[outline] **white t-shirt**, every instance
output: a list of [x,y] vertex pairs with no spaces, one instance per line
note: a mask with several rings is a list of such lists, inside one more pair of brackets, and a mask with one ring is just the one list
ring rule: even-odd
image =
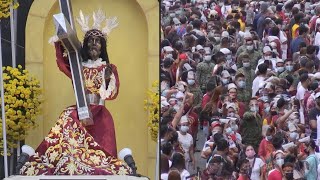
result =
[[259,76],[258,76],[253,80],[252,89],[252,96],[253,98],[256,94],[258,92],[260,83],[264,82],[265,77]]
[[181,179],[182,180],[187,180],[186,177],[190,176],[190,174],[185,168],[180,175]]
[[[297,90],[296,97],[299,101],[299,102],[304,99],[304,95],[307,90],[308,89],[306,89],[301,85],[300,85]],[[303,109],[302,105],[300,102],[300,107],[299,112],[300,116],[300,120],[302,124],[305,124]]]
[[182,147],[185,152],[185,160],[188,161],[190,159],[189,154],[190,147],[193,145],[193,138],[188,132],[186,135],[182,135],[179,130],[178,132],[178,140]]
[[[255,163],[253,167],[251,175],[251,179],[260,179],[260,170],[264,165],[265,163],[261,160],[263,159],[257,158],[255,158]],[[254,159],[247,159],[251,162],[249,163],[253,163]]]

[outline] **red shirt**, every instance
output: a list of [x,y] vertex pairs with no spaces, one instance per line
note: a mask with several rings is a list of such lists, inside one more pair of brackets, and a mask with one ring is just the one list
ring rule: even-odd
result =
[[201,107],[203,110],[205,106],[209,101],[210,103],[211,96],[213,95],[209,95],[207,92],[203,97],[201,105]]
[[214,10],[217,12],[220,17],[222,16],[221,7],[217,5],[216,5]]
[[268,141],[264,138],[264,140],[263,138],[259,146],[259,150],[258,155],[264,160],[268,159],[268,158],[274,150],[274,148],[272,142]]
[[268,180],[282,180],[282,174],[278,169],[274,169],[272,170],[271,170],[268,176]]

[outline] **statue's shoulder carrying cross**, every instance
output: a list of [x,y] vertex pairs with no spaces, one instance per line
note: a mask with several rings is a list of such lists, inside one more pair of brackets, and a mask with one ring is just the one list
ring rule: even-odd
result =
[[60,7],[61,13],[53,15],[56,29],[57,36],[67,50],[70,66],[72,76],[73,86],[76,98],[78,115],[80,119],[84,125],[92,125],[93,123],[92,115],[90,111],[89,105],[86,93],[86,90],[82,68],[82,58],[80,52],[81,48],[81,44],[77,37],[76,31],[72,14],[72,9],[70,0],[59,0]]

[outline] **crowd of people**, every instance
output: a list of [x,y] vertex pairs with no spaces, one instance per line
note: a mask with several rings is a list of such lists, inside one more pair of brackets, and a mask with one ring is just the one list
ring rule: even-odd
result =
[[[320,3],[316,0],[266,0],[262,1],[246,0],[162,0],[161,5],[161,78],[161,119],[160,126],[161,148],[161,180],[192,179],[212,180],[217,179],[260,180],[285,180],[300,179],[315,180],[320,179],[320,161],[318,155],[320,132],[320,50]],[[198,133],[202,133],[207,137],[203,146],[197,146]],[[207,163],[201,166],[195,155],[199,149],[202,157]],[[201,169],[194,174],[196,167]]]

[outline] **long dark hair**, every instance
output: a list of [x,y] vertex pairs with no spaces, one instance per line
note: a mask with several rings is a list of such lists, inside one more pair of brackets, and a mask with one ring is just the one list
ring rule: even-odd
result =
[[[99,57],[102,58],[103,61],[106,61],[107,65],[109,62],[110,64],[108,55],[107,50],[107,40],[103,37],[98,37],[100,38],[101,46],[101,53]],[[81,55],[83,59],[84,63],[86,60],[87,62],[89,58],[90,59],[89,53],[88,50],[89,50],[88,43],[89,37],[91,37],[92,36],[88,36],[86,37],[85,37],[83,42],[83,46],[81,50]],[[98,31],[94,29],[89,31],[86,34],[90,33],[92,31]]]

